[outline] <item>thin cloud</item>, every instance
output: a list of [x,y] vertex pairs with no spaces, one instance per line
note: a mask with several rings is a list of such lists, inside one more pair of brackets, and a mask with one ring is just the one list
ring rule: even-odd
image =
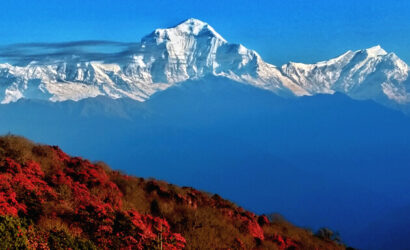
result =
[[28,43],[14,44],[0,47],[0,61],[10,63],[16,65],[26,65],[31,62],[35,62],[39,64],[71,60],[75,62],[95,61],[114,62],[124,60],[132,53],[137,53],[139,48],[138,43],[128,43],[111,41],[95,40],[89,40],[87,41],[77,41],[57,43]]

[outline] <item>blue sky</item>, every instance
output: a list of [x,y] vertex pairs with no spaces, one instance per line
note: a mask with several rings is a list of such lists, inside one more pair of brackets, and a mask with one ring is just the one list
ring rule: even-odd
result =
[[267,0],[233,1],[223,0],[191,1],[181,0],[170,1],[152,0],[148,1],[116,0],[85,0],[55,1],[37,0],[2,0],[0,7],[2,11],[0,18],[0,45],[31,42],[54,42],[84,40],[109,40],[130,42],[137,41],[155,28],[172,26],[192,16],[207,22],[229,41],[235,43],[240,43],[259,52],[266,61],[276,64],[280,64],[290,61],[313,62],[333,57],[350,49],[355,50],[379,44],[388,51],[393,51],[410,64],[410,1],[400,0],[368,0],[356,1],[350,0],[338,1],[326,0],[307,1],[297,0],[281,1]]

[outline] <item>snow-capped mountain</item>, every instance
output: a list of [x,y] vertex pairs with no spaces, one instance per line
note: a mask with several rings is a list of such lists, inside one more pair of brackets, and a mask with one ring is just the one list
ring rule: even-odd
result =
[[174,27],[165,29],[157,29],[134,45],[132,50],[126,51],[117,61],[89,60],[91,61],[77,60],[75,55],[58,60],[34,61],[24,65],[0,64],[0,101],[4,104],[16,101],[21,98],[42,99],[53,101],[78,100],[103,95],[113,98],[126,97],[140,101],[146,100],[155,93],[185,81],[204,78],[211,75],[222,77],[271,91],[283,96],[303,96],[321,93],[330,94],[337,92],[344,93],[355,99],[371,99],[383,104],[406,104],[410,102],[410,90],[409,67],[393,53],[388,53],[378,46],[364,50],[350,51],[336,58],[314,64],[289,63],[279,68],[264,61],[258,53],[239,44],[230,44],[208,24],[196,19],[189,19]]
[[289,63],[282,66],[282,72],[293,81],[296,82],[311,95],[319,93],[327,93],[331,94],[337,92],[344,93],[355,99],[372,99],[378,102],[384,103],[389,100],[400,104],[404,104],[410,102],[410,90],[409,67],[399,58],[393,53],[388,53],[378,45],[368,49],[356,51],[349,51],[338,57],[330,60],[313,64]]

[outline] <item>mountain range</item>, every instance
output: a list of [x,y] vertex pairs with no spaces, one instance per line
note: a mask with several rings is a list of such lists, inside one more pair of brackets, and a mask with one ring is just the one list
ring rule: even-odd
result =
[[381,104],[402,109],[410,103],[410,82],[408,65],[393,53],[388,53],[379,46],[357,51],[349,51],[335,58],[313,64],[307,64],[290,62],[280,67],[265,62],[257,52],[249,49],[240,44],[229,43],[208,24],[199,20],[191,18],[171,28],[157,29],[141,39],[140,43],[133,43],[114,57],[108,53],[98,59],[88,58],[79,50],[68,55],[55,52],[44,53],[39,56],[20,64],[6,63],[0,64],[0,99],[3,104],[14,102],[22,98],[56,101],[77,100],[99,96],[107,96],[114,99],[127,97],[141,102],[150,98],[153,94],[188,80],[205,79],[210,76],[222,77],[241,83],[250,85],[273,92],[280,96],[289,97],[309,96],[319,94],[343,93],[354,99],[361,100],[372,100]]

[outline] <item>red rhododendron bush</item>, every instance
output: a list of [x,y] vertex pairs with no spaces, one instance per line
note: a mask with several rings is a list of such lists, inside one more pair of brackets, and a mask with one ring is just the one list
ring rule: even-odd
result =
[[345,249],[342,245],[331,239],[326,239],[314,236],[310,231],[296,227],[283,220],[271,220],[264,216],[259,216],[247,211],[216,195],[211,195],[185,187],[179,187],[163,182],[128,176],[111,170],[104,163],[92,163],[78,157],[71,157],[55,146],[47,146],[35,144],[23,138],[14,136],[0,137],[0,248],[63,249],[213,249],[219,248],[228,249]]

